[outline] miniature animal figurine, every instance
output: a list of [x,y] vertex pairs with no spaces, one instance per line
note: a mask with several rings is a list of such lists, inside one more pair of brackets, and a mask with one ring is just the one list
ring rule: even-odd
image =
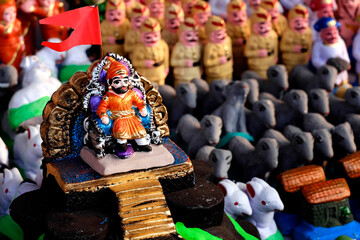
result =
[[268,177],[270,172],[275,169],[278,165],[278,144],[275,139],[267,138],[261,138],[257,143],[255,147],[246,139],[240,136],[236,136],[231,139],[228,146],[229,150],[232,152],[235,164],[234,168],[232,170],[229,174],[231,179],[235,179],[238,181],[245,182],[250,180],[254,177],[258,177],[264,179]]
[[196,118],[189,114],[184,114],[180,119],[176,129],[176,133],[188,144],[188,154],[190,158],[194,157],[200,148],[206,145],[214,146],[217,145],[220,139],[221,131],[223,123],[220,117],[212,115],[206,115],[202,118],[200,123]]
[[246,124],[246,118],[244,108],[244,104],[246,100],[247,95],[249,91],[249,86],[247,83],[239,81],[234,82],[230,82],[226,87],[224,91],[226,98],[225,102],[218,108],[212,113],[215,115],[221,117],[222,121],[223,121],[225,133],[242,132],[247,133]]
[[228,171],[230,168],[232,159],[232,155],[231,151],[223,149],[217,149],[213,146],[210,146],[206,145],[202,147],[201,147],[196,154],[196,155],[195,159],[204,161],[208,162],[213,166],[215,181],[223,179],[228,178]]
[[328,92],[324,89],[317,88],[315,89],[311,89],[309,93],[308,94],[308,102],[309,112],[314,112],[319,113],[324,116],[328,116],[330,112],[329,100],[329,96]]
[[182,116],[186,113],[190,113],[196,108],[197,96],[197,88],[195,84],[190,82],[191,83],[187,83],[179,84],[176,89],[168,85],[163,85],[159,87],[159,92],[163,98],[163,102],[167,109],[169,114],[169,118],[168,123],[170,128],[174,128],[178,122],[181,116]]
[[9,207],[11,202],[14,198],[17,190],[20,184],[23,180],[19,171],[16,167],[11,169],[5,168],[0,175],[0,216],[5,216],[3,215],[9,214]]
[[18,83],[18,74],[17,70],[14,66],[10,65],[0,65],[0,102],[1,100],[0,112],[5,112],[3,111],[7,110],[8,103],[11,97],[15,90],[15,88]]
[[191,16],[195,21],[198,26],[198,30],[199,40],[202,44],[203,45],[205,45],[207,41],[207,35],[205,29],[205,24],[207,23],[208,19],[211,15],[211,7],[209,3],[205,1],[201,0],[197,0],[193,5],[191,9]]
[[247,129],[250,135],[256,140],[258,140],[266,129],[275,127],[276,123],[275,112],[275,107],[273,103],[269,100],[260,100],[254,103],[251,111],[247,109],[245,109],[246,119],[246,123]]
[[30,126],[25,132],[17,134],[14,140],[14,161],[18,166],[24,170],[25,174],[28,179],[35,180],[36,175],[39,170],[42,163],[43,156],[42,151],[41,145],[42,141],[40,134],[40,124],[35,126]]
[[[224,211],[228,214],[233,218],[235,219],[240,218],[244,218],[248,217],[252,215],[252,210],[247,194],[240,188],[246,188],[245,184],[240,182],[236,183],[235,183],[228,179],[224,179],[218,183],[218,186],[223,193],[224,197]],[[238,185],[242,185],[243,186],[238,186]]]
[[246,107],[251,109],[252,108],[254,103],[259,100],[259,84],[257,80],[255,79],[250,78],[248,79],[242,79],[241,81],[245,82],[249,85],[250,89],[248,94],[247,97],[245,104]]
[[337,75],[337,70],[332,66],[328,65],[324,65],[318,68],[315,75],[304,65],[296,65],[290,75],[289,82],[290,88],[295,89],[301,89],[308,93],[312,89],[316,88],[320,88],[324,89],[329,92],[332,92],[334,88],[335,82]]
[[204,48],[204,54],[203,61],[206,75],[206,79],[210,84],[213,80],[218,79],[225,79],[231,81],[232,79],[233,69],[232,65],[233,65],[232,45],[230,37],[226,34],[226,26],[225,22],[221,17],[215,16],[211,16],[206,23],[205,30],[207,38],[207,42]]
[[280,43],[280,49],[282,60],[289,74],[295,66],[299,64],[306,65],[310,57],[312,50],[312,32],[309,26],[308,21],[308,17],[309,15],[306,7],[300,4],[296,4],[289,12],[288,17],[289,25],[282,35]]
[[140,37],[141,43],[138,44],[134,51],[130,53],[130,58],[134,67],[140,73],[146,78],[152,82],[157,83],[159,86],[165,84],[165,79],[169,71],[169,50],[168,46],[165,41],[162,40],[160,32],[161,28],[159,22],[155,19],[150,17],[143,22],[140,28]]
[[229,82],[226,80],[214,80],[210,85],[210,89],[205,101],[204,102],[203,111],[204,115],[212,113],[216,109],[221,106],[221,105],[225,100],[225,94],[224,90],[227,85]]
[[171,59],[170,63],[173,68],[174,80],[174,84],[175,88],[178,84],[188,82],[194,79],[200,79],[201,77],[200,61],[201,57],[201,47],[198,36],[198,27],[194,19],[190,18],[186,18],[183,23],[180,24],[179,35],[179,41],[177,42],[172,50]]
[[15,0],[10,0],[8,1],[2,1],[0,4],[0,18],[1,22],[0,27],[0,41],[1,43],[0,50],[2,54],[0,56],[0,62],[4,64],[13,65],[20,72],[20,64],[22,56],[24,49],[24,42],[22,32],[21,24],[20,20],[16,18],[16,14],[17,10]]
[[267,10],[271,17],[271,20],[272,28],[278,36],[280,40],[285,31],[288,27],[288,23],[286,17],[284,17],[281,13],[280,15],[279,3],[277,0],[273,1],[269,0],[263,0],[260,5],[260,7],[266,10]]
[[306,93],[303,90],[293,89],[289,91],[284,95],[284,100],[279,100],[274,97],[270,94],[264,92],[260,94],[260,99],[266,99],[270,100],[274,103],[275,109],[276,122],[275,129],[276,129],[281,131],[286,125],[291,124],[297,125],[301,123],[302,115],[308,112],[308,98]]
[[353,114],[348,114],[346,117],[346,122],[348,122],[350,124],[351,128],[353,131],[354,135],[354,139],[357,149],[360,149],[360,114],[356,114],[352,113]]
[[250,22],[247,15],[246,10],[246,2],[238,0],[234,0],[228,2],[227,9],[227,13],[228,19],[226,27],[227,34],[231,38],[232,44],[232,53],[234,60],[234,75],[235,79],[240,79],[241,73],[247,69],[247,60],[244,55],[245,45],[250,34]]
[[249,37],[246,44],[244,54],[246,58],[247,56],[249,69],[254,71],[258,73],[262,78],[266,78],[266,72],[268,68],[276,63],[278,56],[278,37],[276,33],[271,29],[271,16],[265,9],[259,8],[255,13],[251,15],[251,26],[252,32]]
[[34,55],[29,55],[31,56],[26,56],[22,58],[20,65],[23,76],[24,76],[30,71],[34,68],[39,65],[47,68],[44,62],[40,60],[40,59],[38,56]]
[[329,101],[330,109],[330,113],[327,119],[331,123],[336,125],[344,122],[347,115],[347,114],[354,113],[360,113],[360,87],[354,87],[346,90],[344,97],[344,99],[331,95],[330,94]]
[[268,138],[272,138],[278,141],[279,147],[279,156],[278,160],[279,162],[277,172],[281,173],[287,170],[295,168],[307,163],[311,162],[313,159],[314,137],[310,133],[306,132],[296,132],[292,134],[288,141],[284,140],[285,136],[280,132],[272,129],[269,129],[264,132],[263,137]]
[[205,114],[203,113],[204,105],[205,102],[209,95],[210,87],[206,80],[198,78],[193,78],[195,79],[191,80],[191,83],[194,83],[196,86],[197,97],[196,98],[196,108],[193,114],[196,118],[201,119]]
[[259,231],[261,239],[266,239],[270,236],[275,234],[278,230],[276,224],[274,220],[274,211],[281,211],[284,209],[284,205],[277,191],[267,183],[263,180],[255,177],[248,182],[246,184],[247,193],[253,212],[251,216],[248,219]]
[[339,1],[338,4],[338,8],[335,14],[339,20],[340,26],[339,30],[341,36],[344,40],[348,49],[351,46],[353,42],[353,38],[357,32],[360,26],[360,24],[358,20],[357,19],[358,15],[357,11],[360,7],[360,1],[356,0],[352,1]]
[[9,165],[9,152],[7,147],[2,138],[0,136],[0,164],[7,165]]
[[173,3],[168,6],[165,10],[165,26],[161,33],[161,38],[168,44],[170,51],[170,53],[173,49],[174,45],[178,42],[179,38],[179,31],[180,25],[184,20],[184,13],[181,7]]
[[[51,49],[47,47],[43,47],[43,48],[39,50],[36,54],[36,55],[40,60],[44,62],[47,68],[50,69],[53,77],[58,78],[58,69],[56,65],[58,61],[63,61],[66,56],[66,52],[59,52]],[[61,40],[56,38],[51,38],[47,41],[56,43],[61,42]]]
[[[345,43],[343,39],[339,37],[339,33],[338,29],[340,25],[334,18],[322,18],[318,20],[314,26],[315,30],[320,33],[321,38],[315,41],[313,48],[311,57],[312,63],[316,69],[324,65],[329,59],[338,57],[345,61],[345,62],[350,63],[350,61]],[[348,80],[348,74],[347,70],[342,70],[344,71],[339,72],[336,78],[335,83],[337,85],[341,85],[345,81],[346,84]]]
[[150,16],[151,18],[155,19],[160,23],[161,29],[164,29],[165,23],[165,0],[145,0],[145,5],[149,8]]
[[112,0],[108,0],[105,7],[105,19],[100,23],[102,42],[102,50],[104,56],[108,52],[116,53],[123,56],[125,52],[124,49],[124,39],[126,33],[130,27],[130,23],[126,16],[125,9],[125,5],[124,1]]

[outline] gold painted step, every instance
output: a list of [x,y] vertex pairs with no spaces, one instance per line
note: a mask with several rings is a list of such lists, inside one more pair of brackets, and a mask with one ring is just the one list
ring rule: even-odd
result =
[[116,193],[119,204],[119,216],[121,217],[122,225],[124,232],[124,239],[145,239],[160,236],[165,236],[176,232],[175,226],[171,217],[170,211],[166,203],[166,200],[160,183],[156,177],[146,177],[148,178],[134,179],[130,180],[111,187],[111,190]]

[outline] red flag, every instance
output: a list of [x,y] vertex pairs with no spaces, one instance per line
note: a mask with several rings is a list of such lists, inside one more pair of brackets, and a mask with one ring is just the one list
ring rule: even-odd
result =
[[100,45],[102,44],[101,38],[100,23],[99,18],[98,7],[87,6],[62,13],[58,15],[40,20],[40,24],[47,24],[52,25],[69,27],[75,29],[68,38],[63,41],[59,43],[53,43],[45,41],[42,42],[42,45],[50,48],[54,50],[59,52],[66,51],[75,46],[80,45],[85,45],[89,44]]

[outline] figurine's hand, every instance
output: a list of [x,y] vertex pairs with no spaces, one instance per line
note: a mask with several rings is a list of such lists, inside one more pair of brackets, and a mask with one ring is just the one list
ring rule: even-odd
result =
[[188,67],[192,67],[193,65],[193,61],[190,59],[186,59],[185,62],[185,66]]
[[101,119],[101,122],[106,125],[109,124],[109,117],[105,116],[104,115]]
[[294,52],[296,53],[300,53],[301,51],[301,47],[302,49],[301,45],[295,45],[294,48]]
[[225,56],[221,56],[220,59],[220,64],[225,64],[227,62],[227,58]]
[[237,38],[236,41],[236,45],[244,45],[244,39],[242,38]]
[[147,110],[147,108],[145,107],[140,111],[140,114],[142,117],[146,117],[148,113]]
[[164,71],[165,76],[167,76],[169,72],[169,68],[166,68]]
[[145,60],[145,66],[148,68],[153,68],[154,67],[154,63],[156,63],[152,60]]
[[268,53],[266,49],[260,49],[258,53],[258,56],[261,57],[267,57],[268,55]]
[[108,36],[107,39],[108,43],[111,44],[116,44],[116,38],[113,36]]

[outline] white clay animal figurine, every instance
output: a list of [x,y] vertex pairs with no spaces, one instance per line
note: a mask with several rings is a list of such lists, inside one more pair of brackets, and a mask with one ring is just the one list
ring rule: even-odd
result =
[[9,207],[11,202],[14,198],[20,184],[23,180],[19,171],[16,167],[11,169],[5,168],[1,174],[0,172],[0,216],[4,215],[9,214]]
[[[53,77],[58,78],[58,70],[57,66],[56,66],[59,61],[63,61],[66,56],[66,52],[59,52],[51,49],[47,47],[43,47],[43,48],[39,50],[36,54],[37,58],[38,56],[40,60],[44,62],[48,69],[49,68],[50,69]],[[51,38],[47,40],[50,42],[57,43],[61,42],[61,40],[57,38]]]
[[0,136],[0,164],[7,165],[9,165],[9,152],[7,147],[2,138]]

